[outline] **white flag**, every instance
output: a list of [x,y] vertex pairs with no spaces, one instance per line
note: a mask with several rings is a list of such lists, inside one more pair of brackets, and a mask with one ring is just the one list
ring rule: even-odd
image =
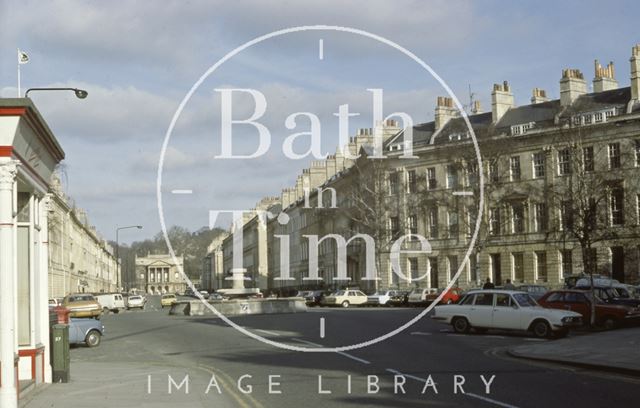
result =
[[18,64],[25,64],[29,62],[29,56],[24,52],[18,49]]

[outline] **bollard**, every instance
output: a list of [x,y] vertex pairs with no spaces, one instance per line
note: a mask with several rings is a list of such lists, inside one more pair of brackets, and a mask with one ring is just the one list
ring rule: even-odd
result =
[[56,324],[52,326],[51,333],[51,351],[52,381],[55,382],[62,382],[67,383],[70,379],[70,359],[69,336],[69,324]]

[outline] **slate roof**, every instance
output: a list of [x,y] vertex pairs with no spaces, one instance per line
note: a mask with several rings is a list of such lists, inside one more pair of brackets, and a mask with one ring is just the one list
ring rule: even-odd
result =
[[[496,124],[492,124],[492,116],[491,112],[467,115],[478,140],[490,135],[503,134],[510,134],[511,126],[535,122],[535,129],[554,126],[556,117],[565,120],[578,113],[599,111],[614,107],[621,109],[623,115],[626,111],[626,107],[631,98],[631,91],[630,86],[613,90],[587,94],[579,96],[574,103],[565,108],[561,106],[559,99],[535,104],[529,104],[509,109]],[[468,131],[464,118],[458,117],[448,121],[437,135],[434,141],[436,145],[459,142],[457,140],[449,141],[449,135],[464,133]],[[415,147],[424,146],[430,143],[435,132],[435,121],[414,125],[413,136]],[[404,132],[400,132],[397,136],[390,138],[385,144],[385,151],[391,145],[402,143]],[[633,112],[640,112],[640,104],[635,104]]]

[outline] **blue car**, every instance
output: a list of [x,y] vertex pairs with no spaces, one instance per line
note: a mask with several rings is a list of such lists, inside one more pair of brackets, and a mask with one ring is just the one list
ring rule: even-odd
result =
[[90,318],[70,318],[69,323],[69,344],[79,344],[83,343],[90,347],[95,347],[100,344],[102,335],[104,334],[104,325],[98,320]]

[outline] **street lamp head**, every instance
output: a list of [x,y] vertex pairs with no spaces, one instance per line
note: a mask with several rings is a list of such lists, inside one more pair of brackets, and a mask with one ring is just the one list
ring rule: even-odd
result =
[[81,99],[85,99],[88,95],[88,92],[85,90],[79,89],[75,89],[74,91],[77,98]]
[[25,93],[25,97],[29,97],[29,92],[34,91],[74,91],[76,97],[80,99],[84,99],[88,96],[88,92],[85,90],[76,88],[56,87],[47,87],[45,88],[32,88],[28,89]]
[[136,229],[140,229],[144,228],[140,225],[135,226],[138,228]]

